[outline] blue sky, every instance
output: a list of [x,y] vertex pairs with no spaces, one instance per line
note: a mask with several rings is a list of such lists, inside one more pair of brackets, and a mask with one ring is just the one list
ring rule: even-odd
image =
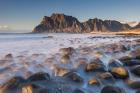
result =
[[103,19],[112,19],[122,21],[140,21],[140,0],[0,0],[0,27],[4,26],[12,29],[19,30],[32,30],[41,20],[45,15],[49,16],[53,13],[62,13],[76,17],[81,21],[84,21],[90,18],[95,18],[95,17]]

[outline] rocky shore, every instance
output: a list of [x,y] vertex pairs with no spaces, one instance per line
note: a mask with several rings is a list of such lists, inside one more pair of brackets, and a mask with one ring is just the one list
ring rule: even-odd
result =
[[[129,41],[121,41],[117,43],[107,44],[96,46],[83,47],[75,48],[72,47],[62,48],[58,51],[60,52],[53,55],[52,56],[52,57],[46,59],[44,63],[37,64],[37,60],[34,60],[34,64],[36,64],[36,68],[42,68],[46,67],[48,70],[45,69],[44,71],[38,72],[35,73],[31,71],[25,72],[26,73],[26,77],[21,76],[23,75],[18,75],[10,78],[1,84],[0,89],[0,93],[140,93],[140,77],[140,41],[138,38],[137,40]],[[4,59],[5,60],[1,60],[1,65],[6,64],[6,62],[11,61],[9,62],[14,62],[13,55],[11,54],[7,54]],[[30,64],[23,56],[19,56],[19,61],[23,61],[25,66],[25,67],[29,68],[29,64]],[[3,69],[0,69],[0,73],[10,70],[17,66],[11,64],[11,66]],[[45,57],[44,55],[40,54],[34,54],[33,56],[32,54],[32,59],[42,56]],[[23,68],[20,69],[24,72]],[[13,72],[17,71],[16,70],[15,68]]]

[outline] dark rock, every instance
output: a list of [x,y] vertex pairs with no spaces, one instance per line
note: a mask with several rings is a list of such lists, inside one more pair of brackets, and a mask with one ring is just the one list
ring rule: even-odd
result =
[[127,61],[132,59],[132,58],[128,56],[124,56],[119,59],[121,61]]
[[50,75],[47,73],[41,72],[37,72],[39,73],[36,73],[29,77],[27,80],[29,82],[37,81],[50,80]]
[[98,59],[94,60],[88,64],[87,65],[85,69],[86,72],[89,72],[94,71],[92,72],[99,71],[103,72],[102,71],[104,72],[106,69],[106,68],[102,61]]
[[12,78],[3,84],[0,88],[0,93],[18,93],[19,89],[18,91],[20,85],[21,85],[26,82],[25,81],[22,77],[14,77]]
[[100,82],[96,79],[98,78],[94,77],[88,81],[88,84],[91,85],[95,85],[99,86],[100,84]]
[[140,65],[140,60],[133,59],[131,60],[126,61],[122,62],[125,64],[123,65],[130,66]]
[[108,68],[111,74],[116,78],[121,79],[125,79],[129,77],[129,74],[126,68],[124,67],[123,66],[120,61],[115,60],[111,60],[108,65]]
[[139,55],[135,57],[137,58],[136,59],[140,60],[140,55]]
[[136,81],[129,79],[125,80],[125,81],[130,88],[135,89],[140,89],[140,81]]
[[131,69],[131,72],[138,76],[140,76],[140,65],[136,66]]
[[140,89],[139,89],[134,93],[140,93]]
[[100,73],[99,72],[98,77],[102,83],[106,85],[106,84],[110,83],[108,84],[112,83],[111,84],[115,82],[115,80],[112,74],[108,72],[104,72],[106,73]]
[[140,55],[140,48],[136,48],[136,49],[130,52],[130,55],[134,58],[139,57]]
[[126,68],[122,67],[113,67],[110,71],[113,76],[118,79],[127,79],[129,76],[129,74]]
[[5,58],[13,58],[13,56],[10,52],[10,54],[5,55]]
[[123,66],[121,62],[113,59],[109,62],[108,67],[109,71],[110,70],[115,67],[122,67]]
[[72,72],[74,71],[70,72],[69,72],[63,75],[63,77],[65,77],[67,79],[77,82],[83,82],[85,80],[76,72]]
[[103,87],[103,89],[101,91],[101,93],[126,93],[123,89],[118,87],[112,86],[107,86]]

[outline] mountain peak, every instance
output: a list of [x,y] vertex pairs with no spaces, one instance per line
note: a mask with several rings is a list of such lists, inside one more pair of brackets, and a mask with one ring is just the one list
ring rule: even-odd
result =
[[[95,32],[102,31],[100,32],[111,31],[117,31],[128,30],[132,28],[127,24],[124,24],[118,21],[114,20],[102,20],[97,18],[86,20],[88,21],[82,22],[82,23],[78,21],[78,19],[72,16],[66,15],[62,13],[53,13],[50,17],[46,16],[45,15],[41,23],[42,24],[40,24],[34,28],[33,32],[58,32],[75,33],[86,33],[93,32],[97,31]],[[140,28],[140,24],[136,26],[136,28]]]

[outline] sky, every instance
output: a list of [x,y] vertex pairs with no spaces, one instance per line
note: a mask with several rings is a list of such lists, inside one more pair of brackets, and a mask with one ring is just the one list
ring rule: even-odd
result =
[[140,0],[0,0],[0,29],[16,30],[23,31],[31,31],[34,27],[40,23],[44,15],[45,16],[49,16],[53,13],[63,13],[67,15],[71,15],[79,19],[79,21],[85,21],[89,19],[90,18],[94,18],[96,17],[104,20],[107,19],[111,19],[115,20],[128,22],[131,21],[140,21]]

